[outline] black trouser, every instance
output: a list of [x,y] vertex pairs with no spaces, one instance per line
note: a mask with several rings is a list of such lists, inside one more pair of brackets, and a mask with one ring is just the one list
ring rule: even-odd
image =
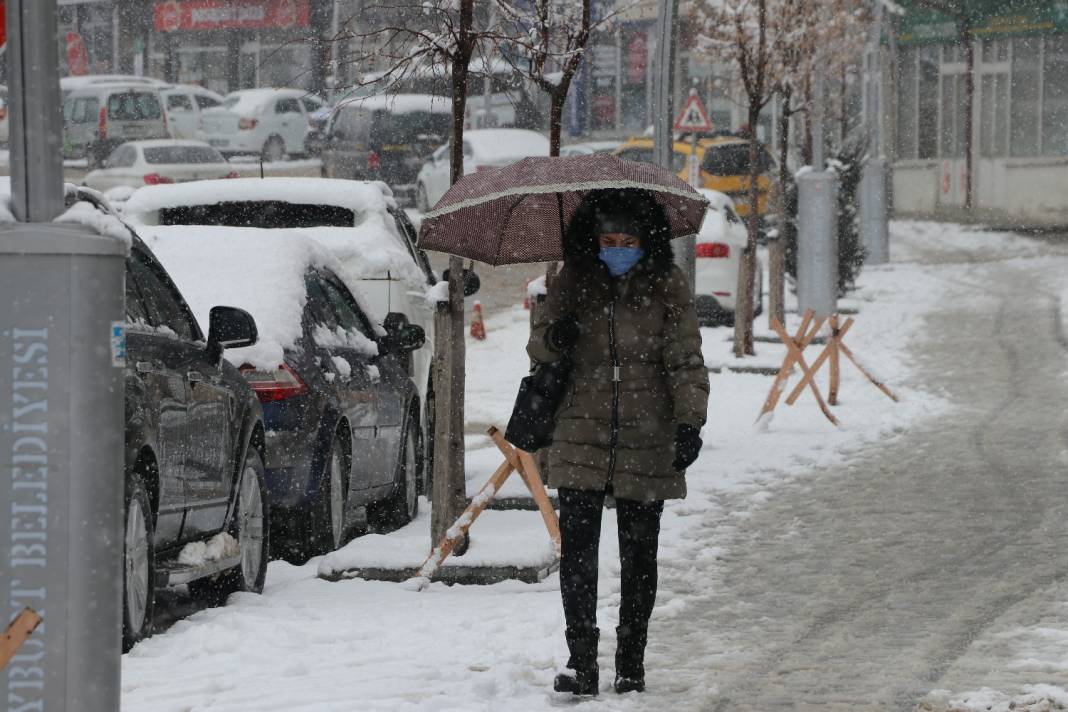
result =
[[[580,635],[593,632],[596,627],[599,537],[605,493],[562,488],[558,492],[560,513],[561,547],[560,580],[566,625],[570,633]],[[621,587],[620,626],[633,631],[645,631],[653,609],[657,587],[657,551],[663,501],[641,502],[616,498],[616,506],[621,567]]]

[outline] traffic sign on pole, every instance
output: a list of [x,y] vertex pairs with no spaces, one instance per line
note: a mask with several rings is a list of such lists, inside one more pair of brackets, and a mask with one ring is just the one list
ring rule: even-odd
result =
[[713,126],[708,114],[699,98],[695,89],[691,89],[689,96],[674,124],[675,130],[686,132],[711,131]]

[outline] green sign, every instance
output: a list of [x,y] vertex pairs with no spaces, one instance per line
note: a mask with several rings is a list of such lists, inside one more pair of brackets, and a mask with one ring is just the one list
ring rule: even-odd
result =
[[[1068,0],[1013,0],[1009,2],[1002,0],[946,0],[942,4],[948,7],[962,7],[972,27],[973,36],[977,38],[1051,32],[1068,32]],[[957,20],[954,16],[931,10],[928,6],[913,0],[904,4],[905,13],[894,18],[898,42],[902,44],[955,41],[958,34]]]

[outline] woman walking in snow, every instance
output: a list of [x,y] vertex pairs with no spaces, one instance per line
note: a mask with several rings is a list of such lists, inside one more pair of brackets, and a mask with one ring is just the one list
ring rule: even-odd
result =
[[558,489],[562,543],[560,575],[569,656],[567,673],[556,676],[555,690],[595,696],[599,682],[597,651],[599,635],[596,619],[600,523],[606,494],[616,500],[622,574],[614,688],[619,693],[644,690],[644,657],[648,625],[656,597],[658,536],[664,500],[686,496],[685,469],[695,461],[701,448],[700,429],[705,421],[709,387],[691,286],[672,260],[669,225],[664,211],[645,190],[626,189],[591,192],[572,218],[564,240],[564,266],[548,291],[546,309],[532,331],[527,350],[532,359],[546,364],[568,356],[572,364],[569,386],[558,409],[549,454],[549,485]]

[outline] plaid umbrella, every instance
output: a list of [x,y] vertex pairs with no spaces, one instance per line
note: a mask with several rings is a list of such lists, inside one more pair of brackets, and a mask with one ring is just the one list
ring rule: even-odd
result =
[[654,165],[624,160],[611,155],[582,155],[570,157],[538,157],[526,158],[506,167],[466,175],[449,189],[433,209],[424,215],[418,243],[421,248],[447,253],[495,265],[562,260],[562,238],[565,227],[587,192],[603,189],[640,188],[649,191],[665,209],[670,223],[672,237],[697,234],[707,206],[707,200],[670,171]]

